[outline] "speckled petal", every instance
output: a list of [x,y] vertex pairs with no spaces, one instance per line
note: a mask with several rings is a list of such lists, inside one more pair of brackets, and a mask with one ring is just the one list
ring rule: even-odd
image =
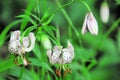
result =
[[13,32],[12,32],[10,37],[10,41],[15,40],[19,40],[20,38],[20,31],[18,30]]

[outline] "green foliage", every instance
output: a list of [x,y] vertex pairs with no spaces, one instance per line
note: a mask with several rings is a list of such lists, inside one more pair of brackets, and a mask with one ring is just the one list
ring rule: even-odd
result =
[[[62,1],[56,0],[51,2],[46,0],[42,1],[43,0],[29,0],[28,3],[27,7],[24,11],[22,15],[22,13],[16,17],[17,19],[5,27],[2,31],[0,35],[0,48],[4,46],[4,44],[8,42],[10,35],[6,34],[16,27],[17,29],[19,28],[22,33],[21,38],[21,39],[26,36],[31,32],[35,33],[36,40],[35,45],[33,51],[26,53],[25,55],[30,62],[31,63],[27,66],[21,65],[23,66],[18,66],[14,64],[15,57],[7,51],[7,58],[3,59],[5,58],[0,57],[0,79],[3,80],[9,79],[12,80],[54,80],[104,80],[108,80],[111,75],[113,76],[112,72],[114,71],[113,67],[111,71],[111,66],[113,66],[119,64],[120,64],[120,28],[118,28],[120,23],[120,18],[112,20],[114,21],[107,24],[105,24],[101,23],[100,19],[99,12],[95,7],[94,5],[96,1],[94,0],[86,1],[88,0],[82,1],[83,0]],[[65,77],[64,74],[65,71],[61,72],[61,76],[58,76],[55,71],[62,65],[52,64],[51,65],[46,55],[46,51],[47,51],[43,46],[42,41],[43,35],[46,35],[52,44],[51,46],[59,45],[64,46],[66,46],[66,40],[70,40],[74,47],[75,57],[71,63],[64,65],[70,68],[72,72],[71,74],[67,73]],[[99,34],[96,36],[91,35],[89,32],[83,35],[81,33],[81,29],[85,15],[88,10],[90,10],[94,13],[99,25]],[[115,41],[111,36],[112,34],[115,38]],[[116,3],[119,4],[119,0],[116,0]],[[116,31],[116,35],[112,32]],[[108,28],[105,27],[108,25]],[[113,17],[115,14],[111,16]],[[115,80],[119,80],[119,77],[118,79]],[[118,29],[117,31],[115,30]]]

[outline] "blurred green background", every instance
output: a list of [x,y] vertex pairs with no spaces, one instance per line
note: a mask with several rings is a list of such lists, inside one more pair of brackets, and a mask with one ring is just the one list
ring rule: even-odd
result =
[[[65,80],[120,80],[120,27],[120,1],[118,0],[107,0],[109,6],[110,12],[109,22],[107,24],[103,24],[100,19],[100,7],[103,0],[84,0],[89,6],[95,17],[98,23],[99,28],[99,32],[97,36],[94,36],[89,33],[87,33],[84,35],[81,34],[81,27],[82,27],[85,15],[87,13],[87,9],[84,5],[83,3],[75,2],[75,3],[65,7],[64,9],[68,16],[80,35],[81,35],[80,39],[83,43],[79,43],[79,39],[76,35],[75,31],[71,28],[71,25],[69,19],[67,19],[64,13],[65,12],[60,10],[55,13],[53,18],[49,24],[51,26],[53,26],[58,29],[60,33],[60,37],[58,36],[56,37],[61,39],[60,40],[60,41],[63,46],[66,46],[66,42],[68,39],[72,41],[75,51],[75,57],[73,61],[70,65],[71,69],[72,69],[72,73],[66,76],[67,77],[62,79]],[[0,48],[0,80],[50,80],[59,79],[59,77],[55,78],[54,74],[51,70],[55,71],[54,70],[53,66],[51,67],[50,63],[47,61],[47,57],[45,56],[46,50],[42,48],[40,44],[36,45],[32,53],[31,51],[30,57],[34,57],[33,59],[29,58],[33,63],[25,68],[14,65],[12,57],[9,52],[7,46],[8,48],[8,44],[10,33],[10,32],[15,30],[20,29],[20,23],[19,23],[15,26],[10,28],[5,36],[5,40],[1,37],[4,41],[0,40],[1,41]],[[58,8],[58,6],[57,1],[62,5],[66,4],[72,1],[72,0],[1,0],[0,3],[0,34],[4,31],[7,26],[8,25],[14,21],[20,19],[15,16],[17,16],[21,14],[25,14],[25,10],[28,8],[31,13],[35,14],[38,18],[42,18],[44,16],[45,12],[49,11],[48,12],[47,14],[51,13]],[[29,23],[29,21],[27,25],[26,29],[27,28],[33,24]]]

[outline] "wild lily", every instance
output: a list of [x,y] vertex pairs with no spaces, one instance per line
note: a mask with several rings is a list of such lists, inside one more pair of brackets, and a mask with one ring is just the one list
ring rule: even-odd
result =
[[96,20],[95,17],[94,17],[92,12],[88,12],[85,17],[84,22],[82,28],[82,34],[85,34],[88,29],[89,31],[92,35],[97,35],[98,33],[98,25]]
[[52,49],[54,50],[49,50],[51,49],[47,50],[47,55],[49,59],[50,63],[55,64],[65,64],[69,63],[73,60],[74,56],[74,49],[71,43],[69,41],[68,43],[68,47],[67,48],[63,48],[62,50],[62,46],[56,46]]
[[[65,71],[64,74],[72,72],[69,70],[72,70],[68,68],[64,68],[64,65],[72,62],[72,61],[74,57],[74,49],[71,43],[68,41],[68,47],[66,48],[62,48],[62,46],[55,46],[52,51],[51,49],[47,50],[47,55],[51,64],[59,64],[63,66],[63,70]],[[60,69],[56,70],[56,73],[59,77],[61,75],[61,71],[60,73],[61,67]]]
[[26,53],[24,52],[30,52],[34,47],[35,43],[35,39],[36,39],[33,33],[29,33],[29,36],[27,37],[22,37],[24,38],[20,39],[20,31],[19,30],[12,32],[12,33],[10,37],[9,45],[8,46],[8,50],[11,51],[9,52],[18,56],[21,56],[22,60],[23,58],[23,63],[25,63],[24,65],[26,65],[25,60],[24,56],[22,55]]
[[101,20],[103,23],[107,23],[109,19],[109,15],[110,13],[108,4],[105,0],[101,5],[100,10],[100,14]]

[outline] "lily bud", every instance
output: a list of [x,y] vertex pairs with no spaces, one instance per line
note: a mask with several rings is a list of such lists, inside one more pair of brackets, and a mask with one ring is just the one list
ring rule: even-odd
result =
[[96,20],[95,17],[94,17],[92,12],[88,12],[85,17],[84,22],[82,28],[82,34],[85,34],[88,29],[89,31],[92,35],[97,35],[98,33],[98,25]]
[[47,49],[51,49],[52,48],[51,41],[49,39],[47,35],[43,34],[42,36],[41,34],[41,42],[44,48]]
[[107,23],[109,20],[109,7],[107,2],[105,0],[101,5],[100,10],[100,14],[101,20],[103,23]]

